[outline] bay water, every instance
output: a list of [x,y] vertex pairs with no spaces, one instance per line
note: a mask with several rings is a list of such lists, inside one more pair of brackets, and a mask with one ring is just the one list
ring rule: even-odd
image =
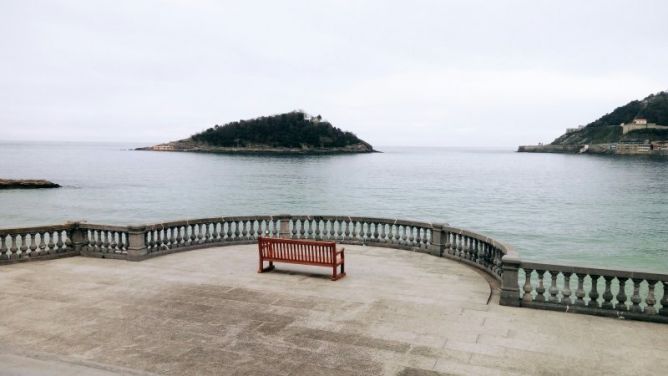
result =
[[512,245],[523,258],[558,263],[577,263],[594,266],[631,268],[668,273],[668,162],[666,158],[517,153],[511,149],[378,147],[384,153],[316,156],[273,156],[133,151],[137,147],[150,144],[5,142],[0,142],[0,178],[44,178],[62,185],[59,189],[20,190],[0,190],[0,228],[7,228],[62,223],[66,221],[86,220],[95,223],[127,225],[220,216],[290,214],[327,214],[411,219],[448,224],[481,233]]

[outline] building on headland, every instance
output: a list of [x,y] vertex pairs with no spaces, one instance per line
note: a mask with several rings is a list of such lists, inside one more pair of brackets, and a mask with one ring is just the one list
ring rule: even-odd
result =
[[567,128],[566,131],[567,134],[576,132],[581,130],[585,128],[585,126],[583,125],[581,125],[576,128]]
[[654,123],[648,123],[647,119],[641,118],[636,118],[630,123],[624,123],[620,124],[623,130],[623,134],[627,134],[629,132],[636,130],[647,129],[651,129],[668,130],[668,126],[658,125]]

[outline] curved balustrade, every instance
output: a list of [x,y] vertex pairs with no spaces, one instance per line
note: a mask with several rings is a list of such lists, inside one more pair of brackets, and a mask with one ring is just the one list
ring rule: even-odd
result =
[[76,253],[72,246],[72,225],[56,225],[54,226],[44,226],[28,228],[12,229],[4,229],[0,230],[0,262],[3,263],[60,257]]
[[483,270],[501,285],[500,304],[505,305],[602,315],[661,322],[668,322],[668,275],[528,262],[522,261],[512,248],[493,239],[474,232],[445,225],[397,219],[339,216],[310,216],[279,215],[271,216],[218,217],[138,226],[113,226],[82,223],[71,223],[62,225],[0,230],[0,264],[77,255],[124,259],[136,261],[169,253],[208,247],[254,243],[260,235],[292,238],[335,241],[339,243],[388,247],[427,253],[437,256],[450,258]]

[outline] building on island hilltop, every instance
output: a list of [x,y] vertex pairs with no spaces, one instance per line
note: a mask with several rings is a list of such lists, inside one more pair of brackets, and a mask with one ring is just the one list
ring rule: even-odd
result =
[[668,129],[668,126],[660,125],[653,123],[648,123],[647,119],[641,118],[636,118],[630,123],[624,123],[620,124],[623,130],[623,134],[627,134],[627,133],[635,130],[644,129],[658,129],[662,130],[664,129]]

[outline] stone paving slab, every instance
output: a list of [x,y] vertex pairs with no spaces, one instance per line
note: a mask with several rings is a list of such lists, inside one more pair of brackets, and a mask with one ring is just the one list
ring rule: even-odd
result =
[[80,257],[0,266],[0,375],[64,374],[269,375],[395,375],[412,376],[459,375],[612,375],[663,374],[668,367],[668,329],[666,325],[498,306],[494,300],[489,304],[490,286],[478,272],[456,262],[423,254],[383,248],[346,246],[348,276],[332,283],[325,268],[278,264],[275,272],[257,274],[256,246],[234,246],[179,253],[135,263],[131,262]]

